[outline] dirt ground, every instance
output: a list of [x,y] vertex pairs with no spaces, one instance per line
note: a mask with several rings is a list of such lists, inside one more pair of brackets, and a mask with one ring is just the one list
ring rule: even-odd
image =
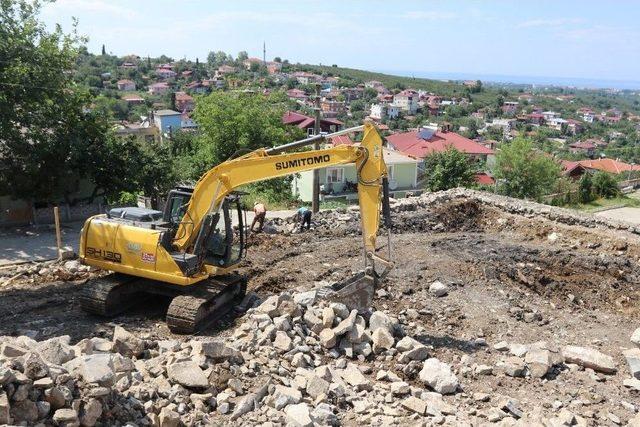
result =
[[[462,381],[466,392],[489,392],[499,386],[501,394],[518,399],[524,408],[530,404],[578,406],[584,411],[597,411],[605,406],[623,419],[629,417],[618,404],[623,401],[640,404],[639,394],[622,387],[622,380],[629,376],[620,350],[630,346],[629,336],[640,324],[640,241],[628,232],[563,225],[547,220],[503,213],[497,209],[463,201],[395,215],[392,246],[395,265],[384,284],[386,296],[375,298],[374,305],[399,315],[411,315],[417,331],[426,331],[416,338],[432,347],[435,357],[457,365],[466,356],[477,363],[493,364],[498,356],[492,345],[501,341],[526,344],[544,340],[560,346],[572,344],[593,347],[613,356],[620,369],[613,377],[583,372],[569,374],[558,372],[564,381],[535,381],[531,379],[481,375],[472,381]],[[357,220],[338,227],[321,226],[309,233],[294,235],[254,235],[245,263],[239,271],[249,277],[248,289],[262,296],[289,290],[302,290],[344,279],[361,268],[362,252]],[[0,293],[0,335],[30,334],[42,338],[67,334],[75,341],[90,336],[107,336],[116,323],[143,335],[166,337],[171,335],[162,320],[169,301],[156,297],[142,301],[138,308],[114,319],[103,319],[86,315],[79,309],[78,298],[83,280],[49,283],[30,283],[24,278],[15,281]],[[449,284],[452,290],[446,298],[435,298],[428,294],[428,287],[435,279]],[[229,316],[221,326],[203,332],[207,335],[229,334],[235,320]],[[465,406],[464,397],[456,405]],[[477,344],[485,339],[489,346]]]

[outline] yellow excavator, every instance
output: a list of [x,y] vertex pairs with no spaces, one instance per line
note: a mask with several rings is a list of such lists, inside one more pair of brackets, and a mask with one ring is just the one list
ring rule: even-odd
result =
[[[273,148],[257,150],[222,163],[207,171],[193,187],[178,187],[169,192],[163,212],[142,208],[120,208],[87,219],[81,233],[79,256],[82,262],[112,273],[87,281],[80,297],[81,307],[87,312],[104,316],[113,316],[122,312],[138,301],[140,293],[154,293],[173,297],[165,317],[171,332],[189,334],[194,333],[221,316],[243,298],[246,291],[246,279],[232,272],[245,256],[248,229],[244,224],[238,188],[249,183],[332,166],[355,163],[358,177],[358,192],[364,248],[365,268],[362,273],[334,287],[329,293],[354,307],[370,303],[378,274],[374,263],[383,264],[386,272],[392,265],[388,259],[376,253],[376,241],[382,209],[388,229],[390,224],[387,170],[384,160],[382,138],[373,124],[367,124],[330,134],[322,134]],[[353,131],[364,131],[360,145],[341,145],[328,148],[293,151]]]

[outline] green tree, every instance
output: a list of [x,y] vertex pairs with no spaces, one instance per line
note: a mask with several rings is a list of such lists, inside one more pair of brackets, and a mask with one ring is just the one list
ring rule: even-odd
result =
[[438,191],[445,190],[456,187],[464,187],[473,184],[474,173],[469,162],[467,155],[451,147],[444,151],[434,153],[427,157],[425,166],[427,173],[427,188],[432,191]]
[[59,27],[50,32],[38,18],[40,3],[25,1],[0,0],[0,159],[0,193],[45,202],[56,202],[62,199],[71,202],[81,180],[86,179],[96,183],[94,195],[120,191],[127,183],[128,164],[120,158],[122,147],[109,134],[109,125],[101,115],[87,110],[92,101],[90,93],[74,83],[72,74],[68,72],[74,68],[82,40],[76,33],[66,34]]
[[106,55],[106,51],[105,46],[103,43],[101,53],[103,56]]
[[539,200],[542,196],[551,192],[560,174],[560,165],[550,157],[536,150],[531,140],[523,138],[516,138],[511,143],[502,145],[501,149],[496,156],[496,160],[494,168],[494,174],[497,179],[504,180],[502,187],[507,195],[520,198],[535,199]]
[[596,194],[601,197],[606,198],[612,198],[618,196],[620,192],[618,187],[617,182],[613,175],[603,171],[599,171],[594,174],[593,179],[593,187]]
[[238,53],[237,60],[240,62],[244,61],[248,59],[248,54],[246,51],[242,51]]
[[594,198],[592,178],[591,179],[591,174],[587,172],[588,173],[584,173],[579,182],[579,199],[581,203],[587,203],[591,202]]

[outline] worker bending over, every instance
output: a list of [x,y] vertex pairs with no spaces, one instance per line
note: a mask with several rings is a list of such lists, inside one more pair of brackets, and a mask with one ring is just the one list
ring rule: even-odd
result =
[[300,222],[300,231],[302,231],[306,226],[306,230],[309,230],[311,225],[312,212],[307,207],[303,206],[297,210],[298,219]]
[[[254,212],[254,218],[250,228],[250,232],[256,232],[258,233],[262,231],[266,215],[266,208],[264,204],[260,202],[255,202],[253,210]],[[254,231],[254,227],[257,222],[258,224],[258,229]]]

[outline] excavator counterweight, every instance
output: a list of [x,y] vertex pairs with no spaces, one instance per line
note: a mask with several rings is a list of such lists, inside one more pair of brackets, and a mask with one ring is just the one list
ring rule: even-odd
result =
[[[388,206],[387,169],[383,158],[382,139],[374,126],[368,123],[363,126],[327,135],[319,135],[274,148],[257,150],[219,164],[204,174],[193,187],[179,187],[170,191],[163,211],[134,208],[123,208],[87,219],[81,233],[80,258],[85,263],[114,273],[88,282],[81,298],[81,306],[86,312],[107,316],[116,315],[138,300],[141,294],[152,293],[166,295],[172,298],[166,317],[169,328],[177,333],[194,333],[231,308],[243,297],[246,290],[246,279],[231,273],[245,257],[247,238],[240,201],[241,194],[236,191],[241,186],[263,180],[336,165],[355,164],[358,178],[357,185],[360,209],[365,266],[364,272],[353,280],[337,285],[327,293],[330,298],[340,298],[355,307],[369,306],[378,275],[374,264],[382,262],[386,269],[392,265],[376,252],[376,241],[382,209],[389,229]],[[308,151],[292,151],[340,134],[361,130],[365,133],[361,143],[353,146],[344,145]]]

